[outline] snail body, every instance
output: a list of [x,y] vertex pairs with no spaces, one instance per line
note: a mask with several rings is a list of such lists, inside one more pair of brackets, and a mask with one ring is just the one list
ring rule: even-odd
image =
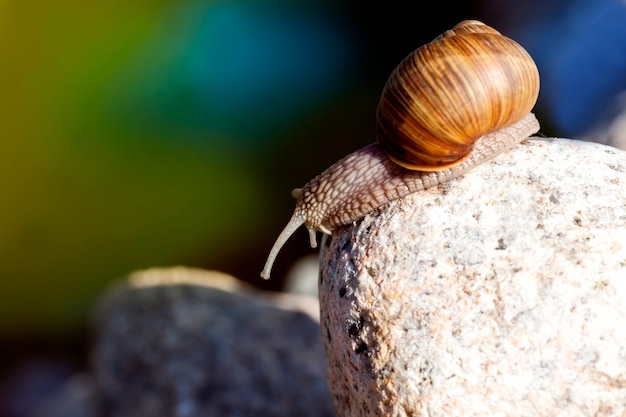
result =
[[534,107],[539,91],[539,75],[534,61],[520,45],[479,21],[463,21],[431,42],[417,49],[401,62],[391,75],[383,91],[377,110],[377,141],[345,157],[313,179],[296,193],[297,202],[293,215],[271,250],[261,276],[268,279],[275,257],[289,237],[303,224],[308,229],[311,247],[316,247],[316,230],[329,234],[338,227],[352,222],[391,201],[457,178],[475,166],[488,160],[509,149],[539,130],[539,123],[530,110]]

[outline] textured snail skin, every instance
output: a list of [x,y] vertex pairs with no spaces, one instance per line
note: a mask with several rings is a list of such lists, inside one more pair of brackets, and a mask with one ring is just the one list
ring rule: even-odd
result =
[[410,170],[402,167],[391,161],[376,143],[367,146],[350,154],[337,162],[305,185],[299,193],[294,214],[277,239],[269,255],[261,276],[268,280],[274,260],[287,239],[303,224],[308,229],[311,247],[316,248],[316,230],[329,234],[338,227],[355,221],[391,201],[422,190],[447,182],[464,174],[474,166],[485,162],[516,145],[539,130],[539,124],[533,113],[529,113],[515,124],[484,135],[475,144],[469,155],[460,163],[448,169],[431,172]]

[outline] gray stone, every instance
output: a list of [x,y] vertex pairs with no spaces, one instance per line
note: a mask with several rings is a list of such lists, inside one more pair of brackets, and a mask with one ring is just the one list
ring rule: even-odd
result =
[[337,231],[321,245],[320,297],[322,336],[325,344],[330,386],[338,416],[624,416],[626,407],[626,152],[603,145],[563,139],[532,138],[517,148],[467,173],[463,178],[389,204],[385,208]]
[[93,358],[99,416],[291,416],[333,416],[332,405],[327,386],[316,298],[300,296],[267,296],[224,274],[187,268],[150,269],[135,274],[126,282],[109,291],[98,305],[94,321],[96,336]]

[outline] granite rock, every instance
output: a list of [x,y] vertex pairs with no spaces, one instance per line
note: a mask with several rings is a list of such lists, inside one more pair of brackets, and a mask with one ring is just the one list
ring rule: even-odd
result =
[[622,416],[626,414],[626,194],[626,152],[600,144],[556,138],[531,138],[515,149],[449,183],[398,200],[335,233],[322,244],[320,259],[321,273],[319,286],[322,334],[326,350],[329,382],[337,416]]

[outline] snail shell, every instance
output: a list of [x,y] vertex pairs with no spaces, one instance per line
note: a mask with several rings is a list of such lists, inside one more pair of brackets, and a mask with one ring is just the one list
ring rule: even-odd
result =
[[377,111],[377,141],[391,159],[406,168],[427,171],[441,170],[459,163],[468,156],[475,142],[485,134],[518,121],[532,109],[537,99],[539,90],[539,74],[533,59],[520,45],[479,21],[464,21],[431,42],[417,49],[400,63],[392,73],[383,91]]
[[391,75],[382,93],[377,112],[377,143],[369,145],[343,158],[295,192],[296,208],[292,217],[271,250],[261,276],[268,279],[273,262],[286,240],[303,224],[308,228],[311,247],[316,247],[316,230],[329,234],[338,227],[352,222],[388,202],[451,180],[517,144],[539,130],[539,124],[530,110],[534,107],[539,91],[539,74],[533,59],[520,45],[479,21],[464,21],[431,42],[417,49],[401,62]]

